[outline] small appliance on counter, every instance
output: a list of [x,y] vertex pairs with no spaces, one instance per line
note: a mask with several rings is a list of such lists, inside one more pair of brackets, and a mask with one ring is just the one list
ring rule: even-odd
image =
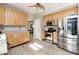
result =
[[6,34],[3,34],[1,31],[0,34],[0,55],[5,54],[7,54],[8,50],[7,49],[7,43],[6,38]]

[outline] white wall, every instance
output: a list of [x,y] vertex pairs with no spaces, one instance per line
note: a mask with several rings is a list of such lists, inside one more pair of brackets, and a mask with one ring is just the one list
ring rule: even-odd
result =
[[41,39],[41,19],[39,18],[37,19],[35,19],[34,22],[34,39]]
[[[29,19],[31,20],[28,21],[33,20],[33,26],[34,30],[33,39],[41,39],[41,30],[42,32],[41,25],[41,16],[40,15],[32,14],[34,15],[29,15]],[[31,16],[31,17],[30,18],[30,16]]]

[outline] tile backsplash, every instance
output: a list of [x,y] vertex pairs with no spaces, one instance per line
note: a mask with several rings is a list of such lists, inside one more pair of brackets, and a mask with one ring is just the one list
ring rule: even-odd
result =
[[27,28],[25,27],[7,27],[7,26],[3,28],[2,32],[5,33],[12,32],[13,33],[22,32],[26,32],[27,30]]

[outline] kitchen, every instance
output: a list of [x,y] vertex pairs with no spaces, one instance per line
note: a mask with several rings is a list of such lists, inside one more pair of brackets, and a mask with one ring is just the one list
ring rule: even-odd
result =
[[[73,4],[73,3],[67,4],[67,3],[60,3],[58,4],[57,3],[56,4],[54,3],[53,5],[52,3],[48,3],[47,4],[46,3],[42,5],[46,6],[47,8],[50,8],[45,11],[44,10],[38,10],[36,8],[33,9],[33,7],[31,5],[34,5],[30,3],[26,4],[19,3],[18,5],[17,3],[12,3],[10,4],[8,3],[8,4],[0,4],[0,25],[1,27],[0,28],[1,33],[4,33],[5,35],[2,35],[5,36],[5,45],[4,46],[7,46],[3,49],[6,50],[5,54],[9,53],[9,54],[12,53],[12,50],[11,49],[15,49],[16,48],[18,49],[19,46],[19,50],[21,48],[22,51],[23,51],[23,48],[26,48],[24,49],[25,51],[24,53],[28,55],[27,53],[25,53],[25,52],[29,52],[29,54],[33,55],[33,54],[37,54],[38,55],[38,54],[46,54],[44,52],[46,52],[48,55],[52,54],[53,55],[53,52],[56,54],[57,54],[56,51],[54,52],[54,50],[50,47],[55,46],[54,48],[57,48],[58,49],[57,51],[61,51],[61,52],[58,52],[59,54],[66,54],[66,53],[73,54],[74,53],[74,54],[78,54],[79,51],[78,50],[79,47],[78,45],[79,45],[78,41],[79,39],[78,39],[78,33],[79,31],[77,30],[78,29],[78,22],[77,19],[78,19],[78,4]],[[43,49],[45,49],[48,48],[48,46],[50,46],[49,48],[51,49],[46,51],[46,50],[45,51]],[[0,52],[1,54],[4,54],[4,52],[0,50]],[[21,51],[18,51],[18,52],[20,52],[21,54],[23,53]],[[36,51],[34,51],[31,48],[35,49]],[[58,5],[62,6],[62,7],[58,7]],[[38,48],[36,48],[37,45],[39,47],[39,49]],[[42,51],[40,51],[39,49],[41,49]],[[64,52],[62,52],[64,48]],[[14,54],[17,52],[17,50],[15,50],[16,52]],[[35,43],[31,42],[34,41]],[[1,41],[0,44],[2,45],[3,43],[1,44]],[[36,43],[37,41],[39,44]],[[39,5],[39,3],[36,4]],[[56,7],[57,9],[54,9]],[[25,11],[28,11],[27,13]],[[45,43],[47,46],[45,46]],[[0,49],[2,49],[3,46]],[[52,8],[53,10],[51,10]],[[72,44],[73,42],[74,44]],[[69,46],[68,44],[70,44]],[[26,45],[25,47],[24,45]],[[28,47],[28,45],[30,46]],[[31,50],[31,52],[29,52]],[[66,52],[65,50],[67,50]],[[38,51],[40,51],[40,53]],[[44,51],[43,53],[42,51]],[[53,6],[53,7],[50,6]],[[40,9],[40,8],[37,8]],[[69,26],[69,27],[66,27]],[[74,39],[74,40],[71,40]],[[24,6],[22,7],[22,6]],[[25,9],[23,10],[23,9]],[[41,12],[41,11],[43,11]],[[75,23],[73,24],[73,23]],[[71,35],[69,36],[69,35]],[[35,41],[35,40],[37,40]],[[32,44],[32,43],[34,43]],[[22,48],[22,47],[24,47]],[[37,51],[37,50],[39,50]],[[41,3],[42,4],[42,3]],[[17,6],[16,6],[17,5]],[[26,5],[26,6],[25,5]],[[28,6],[29,6],[29,7]],[[27,7],[27,8],[26,7]],[[31,7],[32,7],[32,8]],[[25,8],[26,8],[26,9]],[[44,8],[43,8],[44,9]],[[32,9],[33,9],[33,10]],[[49,10],[50,9],[50,10]],[[31,11],[32,10],[32,11]],[[51,10],[51,11],[50,10]],[[29,11],[30,11],[30,12]],[[43,13],[44,12],[44,13]],[[71,20],[72,19],[72,20]],[[73,21],[72,21],[73,20]],[[69,22],[68,22],[69,21]],[[67,23],[68,22],[68,23]],[[66,37],[66,38],[65,38]],[[4,38],[3,38],[4,39]],[[64,44],[63,44],[64,43]],[[30,44],[30,45],[29,45]],[[43,45],[44,45],[44,46]],[[56,45],[56,46],[55,45]],[[30,48],[29,48],[30,47]],[[36,48],[36,49],[35,49]],[[61,49],[62,48],[62,49]],[[8,49],[8,50],[7,50]],[[9,50],[10,49],[10,50]],[[27,49],[27,50],[26,50]],[[60,50],[61,49],[61,50]],[[48,51],[48,52],[47,52]],[[52,52],[53,51],[53,52]],[[3,52],[3,53],[2,52]]]

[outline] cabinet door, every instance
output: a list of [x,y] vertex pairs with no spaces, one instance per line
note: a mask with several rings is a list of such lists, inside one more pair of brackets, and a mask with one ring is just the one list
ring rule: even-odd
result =
[[29,32],[23,32],[18,34],[19,38],[18,37],[19,40],[20,45],[21,44],[29,41],[30,39],[30,37]]
[[24,34],[23,32],[23,37],[24,37],[23,41],[26,42],[30,41],[30,36],[29,32],[25,32]]
[[19,13],[19,17],[20,15],[19,20],[19,25],[28,26],[28,24],[27,21],[28,23],[27,19],[27,15],[23,13]]
[[56,43],[57,43],[57,32],[53,32],[53,42]]
[[12,21],[13,25],[17,26],[19,22],[20,21],[16,21],[18,20],[18,16],[17,18],[18,14],[14,9],[13,11],[13,16]]
[[8,33],[7,36],[7,42],[9,43],[10,47],[13,46],[13,37],[12,33]]
[[10,25],[12,20],[11,19],[12,17],[11,8],[5,8],[5,25]]
[[15,46],[21,44],[20,41],[20,36],[17,34],[13,34],[12,46]]
[[24,24],[24,25],[28,26],[28,17],[25,13],[23,16],[24,22],[23,20]]
[[41,32],[41,39],[44,39],[45,35],[44,32]]
[[10,21],[9,25],[16,25],[15,22],[16,18],[16,14],[15,10],[16,12],[15,8],[11,8],[10,12],[11,10],[11,17],[10,15],[11,19],[11,23]]
[[28,22],[27,19],[27,14],[25,14],[21,12],[15,10],[15,8],[11,8],[7,7],[6,9],[5,7],[5,25],[21,25],[26,26],[27,25],[28,27],[27,22]]
[[30,40],[29,36],[29,32],[22,32],[24,33],[19,33],[13,34],[13,41],[12,39],[13,43],[12,41],[13,46],[15,46],[29,41]]
[[20,25],[20,17],[19,13],[15,11],[14,14],[14,25]]
[[4,7],[0,7],[0,25],[4,25],[5,21],[5,15],[4,17],[5,13],[5,8]]
[[7,8],[9,7],[5,8],[5,25],[16,25],[15,22],[16,18],[16,14],[15,9],[11,8]]

